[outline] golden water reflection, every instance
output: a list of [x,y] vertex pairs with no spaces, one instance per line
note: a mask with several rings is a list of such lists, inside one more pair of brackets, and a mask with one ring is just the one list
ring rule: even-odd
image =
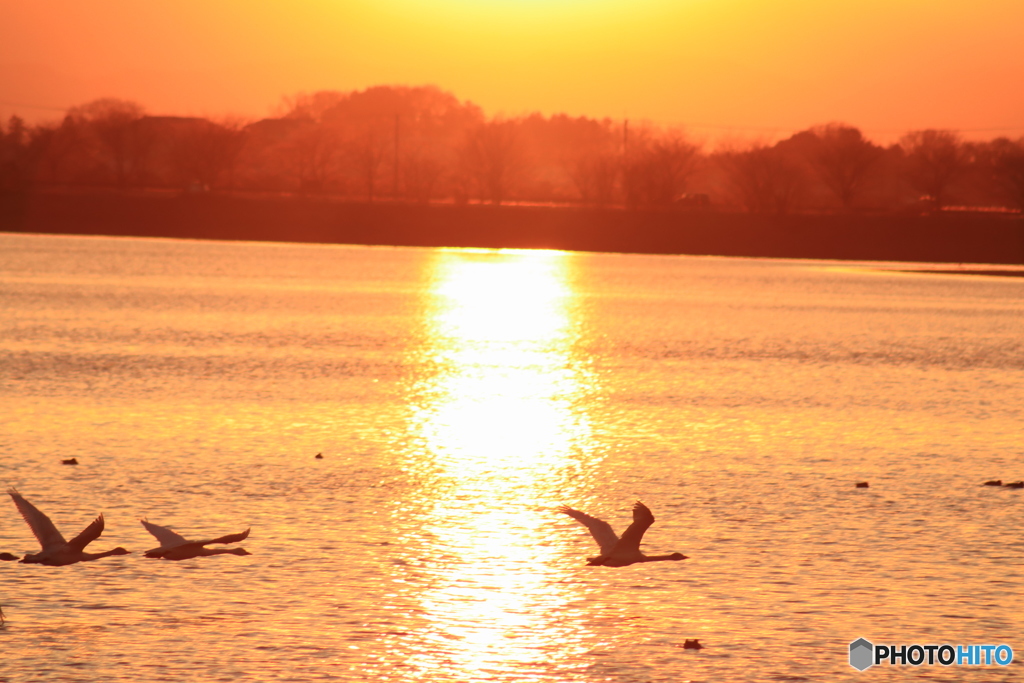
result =
[[566,619],[576,588],[564,580],[564,550],[550,538],[554,526],[553,506],[575,487],[589,435],[585,404],[588,388],[587,376],[574,361],[575,322],[572,314],[571,255],[557,252],[490,252],[438,251],[429,310],[429,331],[423,361],[432,370],[417,388],[414,427],[419,440],[408,465],[425,473],[419,501],[410,501],[405,513],[417,514],[416,527],[409,531],[420,554],[416,561],[422,589],[417,598],[424,625],[423,644],[407,661],[422,674],[470,680],[481,674],[527,676],[557,668],[587,648],[581,627]]
[[574,443],[585,438],[586,428],[573,408],[581,394],[580,379],[572,364],[573,325],[568,311],[572,295],[568,280],[568,254],[557,252],[440,252],[436,264],[430,323],[429,357],[437,371],[424,392],[428,399],[419,408],[418,430],[435,460],[444,467],[458,467],[460,475],[514,461],[513,475],[525,467],[556,465],[564,462]]

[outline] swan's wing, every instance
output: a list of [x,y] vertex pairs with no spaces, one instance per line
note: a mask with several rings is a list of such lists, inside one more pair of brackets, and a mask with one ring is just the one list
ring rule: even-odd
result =
[[80,552],[90,543],[98,538],[102,533],[105,527],[104,519],[101,513],[97,518],[78,535],[68,543],[68,547],[75,551]]
[[144,557],[152,559],[160,559],[170,555],[172,559],[186,559],[197,556],[202,551],[202,545],[198,542],[186,542],[186,543],[170,547],[162,547],[149,550],[144,553]]
[[18,493],[15,489],[11,488],[8,492],[20,513],[38,540],[44,552],[66,545],[66,541],[49,518]]
[[180,535],[168,528],[151,523],[144,519],[140,521],[147,531],[157,539],[160,543],[160,548],[167,548],[189,543],[189,541]]
[[590,532],[594,539],[600,547],[602,555],[610,553],[612,549],[618,543],[619,539],[612,528],[608,523],[579,511],[563,505],[558,508],[559,511],[571,517],[586,527]]
[[226,544],[239,542],[247,538],[250,532],[251,528],[239,533],[226,535],[221,537],[209,540],[199,541],[193,542],[198,545],[203,546],[210,544]]
[[637,501],[633,507],[633,522],[624,532],[615,549],[616,552],[628,552],[639,551],[639,547],[644,534],[649,527],[654,523],[655,519],[650,509],[641,502]]

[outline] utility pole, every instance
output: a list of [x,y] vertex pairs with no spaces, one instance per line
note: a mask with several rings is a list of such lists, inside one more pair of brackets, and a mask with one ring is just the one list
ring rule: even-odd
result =
[[399,195],[399,161],[400,155],[399,151],[400,147],[400,114],[395,113],[394,136],[394,149],[393,172],[393,198],[397,200]]

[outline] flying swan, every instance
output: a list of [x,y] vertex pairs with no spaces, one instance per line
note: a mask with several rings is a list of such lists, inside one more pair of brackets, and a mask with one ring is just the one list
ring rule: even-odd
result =
[[180,560],[224,554],[232,554],[242,556],[251,554],[243,548],[233,548],[211,549],[204,546],[211,544],[224,544],[240,542],[248,537],[250,528],[240,533],[226,535],[215,539],[200,541],[190,541],[168,528],[151,523],[144,519],[140,522],[160,543],[159,547],[146,551],[143,556],[154,559]]
[[121,547],[99,553],[88,553],[83,550],[88,544],[100,537],[104,527],[104,519],[102,513],[77,536],[68,543],[48,517],[18,493],[15,489],[11,488],[8,492],[22,516],[42,546],[42,551],[36,554],[26,554],[20,562],[40,564],[51,566],[64,566],[80,562],[100,559],[108,556],[129,554],[129,551]]
[[633,522],[619,538],[608,523],[567,506],[560,506],[558,510],[576,520],[588,529],[600,548],[601,555],[587,559],[587,564],[593,566],[607,566],[618,567],[644,562],[685,560],[687,557],[678,552],[667,555],[645,555],[639,550],[640,543],[646,530],[654,523],[655,519],[648,507],[638,500],[633,507]]

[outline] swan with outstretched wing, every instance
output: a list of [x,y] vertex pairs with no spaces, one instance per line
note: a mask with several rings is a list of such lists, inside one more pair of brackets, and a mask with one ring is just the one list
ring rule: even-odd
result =
[[190,541],[167,527],[160,526],[143,519],[140,523],[159,541],[160,546],[145,552],[143,556],[153,559],[180,560],[224,554],[230,554],[242,556],[251,554],[243,548],[225,548],[215,549],[204,547],[213,544],[227,544],[240,542],[248,537],[250,529],[235,534],[231,534],[208,540],[198,541]]
[[678,552],[665,555],[646,555],[640,551],[640,544],[645,532],[655,521],[653,514],[647,506],[638,501],[633,505],[633,522],[619,538],[607,522],[564,505],[558,508],[559,511],[571,517],[587,528],[600,548],[601,555],[587,559],[587,564],[593,566],[612,566],[616,567],[645,562],[686,560],[687,557]]
[[89,553],[84,550],[90,543],[100,537],[105,527],[104,516],[101,514],[79,534],[70,541],[66,541],[60,532],[49,518],[14,489],[10,488],[8,492],[21,515],[41,545],[42,550],[35,554],[26,554],[20,562],[53,566],[64,566],[80,562],[100,559],[108,556],[129,554],[129,551],[121,547],[99,553]]

